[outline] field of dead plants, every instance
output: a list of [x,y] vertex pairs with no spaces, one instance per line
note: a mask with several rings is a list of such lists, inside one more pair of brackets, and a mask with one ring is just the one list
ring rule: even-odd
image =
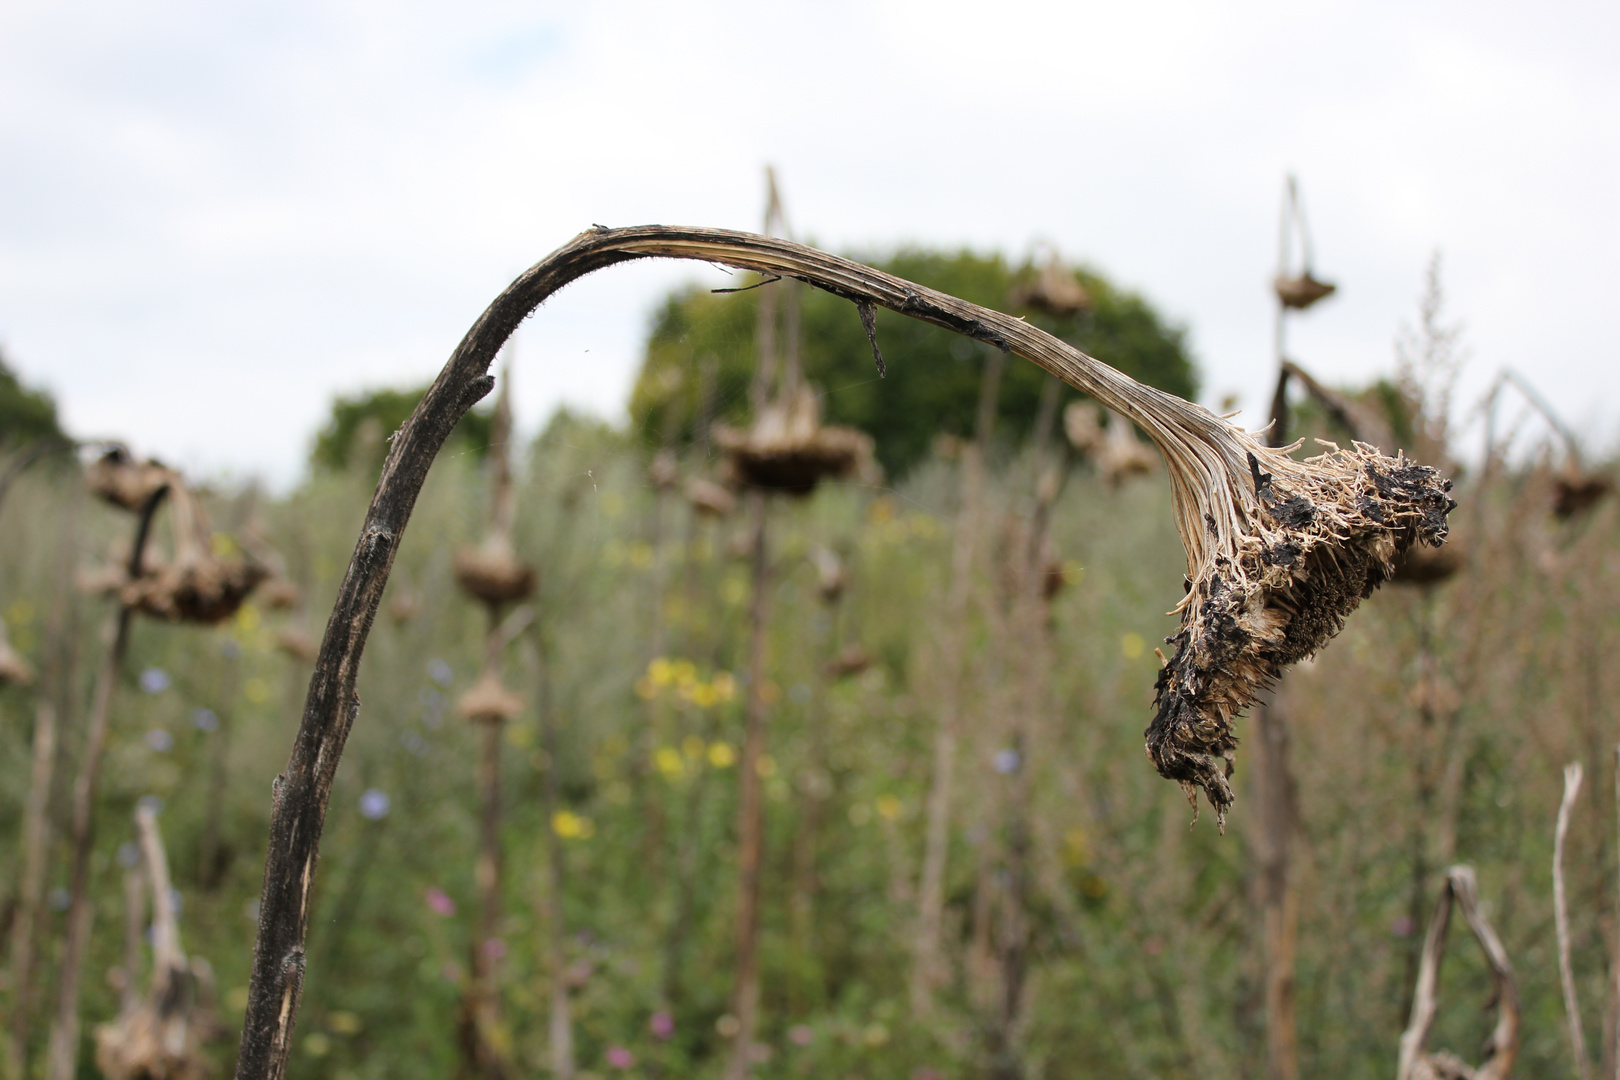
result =
[[[982,402],[976,429],[938,440],[898,477],[875,472],[867,434],[827,424],[795,357],[796,302],[784,286],[755,298],[760,366],[723,424],[712,411],[627,431],[561,414],[530,444],[515,443],[496,397],[489,454],[446,451],[433,465],[393,559],[358,676],[359,709],[331,789],[307,916],[291,1074],[343,1080],[463,1077],[1184,1078],[1393,1076],[1415,1008],[1438,1002],[1426,1039],[1407,1038],[1407,1075],[1460,1076],[1438,1052],[1536,1077],[1616,1074],[1616,719],[1620,526],[1601,463],[1578,460],[1500,384],[1491,443],[1471,402],[1447,401],[1457,347],[1433,306],[1419,312],[1397,380],[1350,396],[1296,377],[1289,433],[1398,449],[1456,479],[1447,545],[1412,556],[1316,657],[1288,667],[1263,705],[1240,718],[1224,833],[1218,823],[1220,732],[1180,785],[1159,777],[1185,748],[1142,749],[1163,664],[1162,696],[1217,716],[1196,687],[1241,660],[1195,668],[1172,638],[1185,589],[1217,606],[1221,578],[1191,582],[1164,464],[1123,420],[1045,387],[1017,423],[996,419],[1002,353],[979,343],[961,355]],[[0,610],[9,643],[0,655],[0,1040],[11,1077],[226,1076],[237,1053],[260,922],[274,779],[287,767],[321,641],[376,485],[385,432],[361,424],[348,467],[318,469],[287,495],[211,486],[93,447],[37,457],[19,440],[0,450]],[[1239,474],[1279,522],[1285,471],[1250,457]],[[1438,902],[1458,898],[1437,988],[1423,946]],[[1571,762],[1585,778],[1565,808],[1555,891],[1555,831]],[[1027,302],[1077,303],[1049,273]],[[1508,963],[1494,966],[1470,929],[1478,924]]]

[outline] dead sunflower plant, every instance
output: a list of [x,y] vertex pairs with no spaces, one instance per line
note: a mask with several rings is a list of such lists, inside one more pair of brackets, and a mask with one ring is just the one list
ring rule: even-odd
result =
[[1135,381],[1026,322],[785,239],[705,228],[642,226],[585,231],[518,277],[479,318],[393,441],[326,632],[292,757],[276,788],[256,950],[236,1076],[244,1080],[284,1075],[302,976],[308,901],[322,823],[344,743],[359,709],[354,686],[358,664],[402,535],[429,467],[454,425],[493,386],[488,367],[520,322],[555,292],[585,274],[619,263],[657,257],[703,261],[803,282],[854,302],[877,355],[874,310],[879,305],[1024,357],[1134,423],[1160,447],[1171,481],[1175,520],[1187,553],[1186,592],[1171,656],[1160,674],[1155,715],[1146,733],[1148,754],[1162,774],[1181,783],[1191,796],[1201,787],[1222,817],[1232,801],[1233,719],[1285,665],[1313,654],[1340,629],[1346,616],[1390,574],[1393,558],[1416,544],[1440,545],[1446,537],[1451,485],[1434,469],[1359,443],[1300,461],[1194,404]]

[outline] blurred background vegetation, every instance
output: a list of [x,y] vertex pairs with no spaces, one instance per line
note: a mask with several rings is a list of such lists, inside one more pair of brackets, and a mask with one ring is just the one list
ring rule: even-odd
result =
[[[1238,805],[1224,837],[1143,760],[1141,734],[1184,569],[1163,472],[1121,480],[1066,444],[1032,445],[1045,376],[1014,359],[1002,382],[982,501],[963,514],[964,441],[973,438],[987,356],[981,346],[882,312],[877,321],[890,375],[880,383],[853,307],[808,290],[803,297],[803,362],[829,420],[870,432],[887,476],[773,504],[764,857],[757,1076],[915,1080],[988,1075],[1222,1078],[1262,1075],[1267,1052],[1249,746],[1239,751]],[[745,425],[760,290],[725,296],[681,291],[658,310],[625,430],[563,412],[517,453],[515,551],[538,571],[534,631],[508,652],[503,679],[525,702],[501,743],[503,871],[495,953],[504,1052],[523,1076],[551,1068],[553,1002],[566,992],[580,1076],[720,1076],[731,1050],[738,799],[750,582],[741,519],[700,514],[679,483],[718,472],[700,417]],[[1279,691],[1295,768],[1300,1075],[1389,1076],[1426,920],[1446,865],[1468,861],[1517,973],[1524,1012],[1520,1076],[1571,1073],[1552,931],[1551,842],[1563,764],[1583,760],[1589,779],[1569,841],[1576,970],[1591,1046],[1612,1067],[1615,880],[1613,763],[1620,531],[1612,498],[1562,518],[1551,512],[1566,461],[1511,425],[1492,454],[1462,455],[1436,417],[1445,371],[1413,353],[1398,378],[1357,396],[1461,473],[1453,533],[1462,568],[1438,584],[1386,587]],[[456,1018],[467,993],[477,904],[476,734],[454,707],[484,664],[485,613],[455,588],[453,553],[481,539],[492,473],[482,455],[446,453],[432,468],[360,673],[361,713],[336,782],[317,881],[293,1073],[342,1080],[468,1075]],[[138,621],[118,683],[92,863],[95,918],[85,982],[83,1076],[93,1076],[91,1033],[118,1013],[125,902],[120,877],[140,800],[160,808],[187,952],[211,962],[224,1032],[205,1052],[227,1074],[244,1005],[273,778],[285,762],[311,669],[301,641],[319,638],[391,433],[419,394],[388,391],[336,402],[303,484],[277,497],[252,487],[204,492],[222,551],[246,534],[263,538],[302,598],[285,611],[254,598],[217,628]],[[0,1005],[32,1015],[25,1055],[39,1076],[63,928],[71,790],[108,601],[70,586],[126,537],[129,518],[88,499],[73,462],[57,454],[22,472],[0,509],[0,609],[14,646],[50,678],[0,689],[0,868],[18,866],[36,707],[49,694],[63,720],[47,810],[53,841],[30,1000],[20,1003],[9,951]],[[974,529],[941,948],[947,973],[922,1011],[909,986],[936,724],[956,681],[939,644],[961,530]],[[1181,329],[1095,272],[1080,272],[1090,310],[1030,318],[1134,376],[1184,396],[1198,388]],[[994,256],[908,251],[881,262],[889,271],[998,308],[1039,270]],[[1489,1028],[1487,969],[1455,928],[1435,1044],[1474,1060]],[[1039,571],[1050,584],[1033,621],[1020,621],[1013,593],[1045,466],[1062,478]],[[57,434],[51,405],[0,369],[4,455]],[[1297,431],[1344,440],[1327,411],[1301,398]],[[19,901],[16,873],[0,873],[0,928],[9,929]],[[455,437],[486,450],[492,420],[477,412]],[[848,584],[835,598],[823,588],[824,551],[835,554]],[[674,453],[676,486],[648,479],[659,450]],[[561,892],[547,862],[552,843],[562,852]],[[160,512],[155,543],[168,549],[170,517]]]

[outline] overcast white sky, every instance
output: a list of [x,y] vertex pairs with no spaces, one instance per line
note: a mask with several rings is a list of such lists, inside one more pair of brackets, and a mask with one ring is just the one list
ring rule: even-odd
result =
[[[1319,273],[1341,283],[1341,295],[1297,321],[1292,352],[1331,379],[1358,380],[1389,369],[1394,332],[1411,313],[1429,252],[1443,250],[1452,312],[1467,322],[1476,389],[1503,363],[1525,371],[1575,424],[1606,439],[1620,404],[1609,303],[1620,287],[1616,193],[1620,188],[1620,8],[1613,4],[1175,3],[609,3],[144,0],[140,3],[9,0],[0,7],[0,342],[27,379],[51,389],[76,433],[118,435],[192,469],[293,481],[332,393],[428,379],[479,312],[516,273],[589,224],[675,223],[757,228],[765,162],[777,165],[796,228],[835,250],[913,242],[1021,252],[1042,237],[1134,288],[1189,327],[1210,403],[1236,392],[1258,424],[1270,384],[1270,277],[1282,176],[1298,172],[1315,235]],[[532,429],[562,400],[620,417],[653,302],[667,288],[700,272],[680,263],[615,269],[570,288],[523,328],[516,382],[520,420]]]

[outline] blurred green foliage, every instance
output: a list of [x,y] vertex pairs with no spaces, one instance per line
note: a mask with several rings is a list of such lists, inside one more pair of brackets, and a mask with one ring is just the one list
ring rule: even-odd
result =
[[[899,477],[926,457],[938,435],[972,435],[986,346],[951,332],[879,308],[877,315],[878,340],[887,364],[887,377],[879,381],[869,344],[854,305],[827,293],[785,281],[736,294],[716,294],[693,288],[675,292],[659,307],[630,405],[632,425],[642,439],[657,444],[669,434],[684,442],[692,438],[701,407],[704,365],[713,360],[714,419],[736,424],[746,422],[748,387],[753,376],[757,310],[762,289],[798,289],[804,338],[802,361],[809,379],[823,392],[823,419],[864,429],[875,438],[878,459],[891,476]],[[1186,348],[1184,330],[1164,319],[1147,301],[1087,269],[1075,272],[1092,300],[1092,311],[1061,318],[1017,308],[1029,321],[1140,380],[1183,397],[1196,397],[1198,375]],[[898,276],[993,309],[1011,311],[1014,291],[1040,272],[1034,263],[1011,266],[1001,256],[908,250],[873,265]],[[1023,437],[1033,420],[1045,374],[1030,364],[1009,364],[1000,389],[998,422]]]
[[[559,753],[542,752],[541,675],[531,637],[510,650],[504,678],[529,706],[505,731],[501,996],[515,1057],[525,1074],[545,1071],[550,986],[570,985],[580,1070],[595,1076],[718,1077],[725,1058],[736,901],[737,764],[743,699],[689,691],[745,670],[748,566],[727,552],[736,523],[693,520],[682,501],[650,492],[635,439],[597,422],[560,415],[537,440],[521,473],[516,548],[540,570],[539,611]],[[1620,642],[1615,506],[1571,528],[1550,521],[1536,476],[1516,473],[1465,502],[1456,531],[1472,552],[1466,572],[1431,594],[1386,586],[1315,663],[1290,674],[1285,700],[1301,797],[1299,1002],[1302,1075],[1386,1077],[1405,1018],[1415,852],[1425,853],[1425,913],[1446,859],[1471,862],[1518,975],[1525,1014],[1524,1075],[1568,1072],[1546,876],[1561,763],[1606,745],[1604,708],[1620,672],[1600,661]],[[975,607],[946,891],[946,951],[953,971],[932,1017],[912,1014],[906,989],[936,721],[946,688],[936,643],[951,567],[959,466],[930,456],[889,492],[835,484],[775,510],[763,935],[762,1078],[980,1076],[998,969],[975,959],[981,917],[1001,926],[1016,775],[996,768],[1020,697],[1018,652],[993,603]],[[1261,1074],[1264,1056],[1247,746],[1238,751],[1240,802],[1224,837],[1143,761],[1140,742],[1156,669],[1151,643],[1172,628],[1183,568],[1162,476],[1112,490],[1080,464],[1057,504],[1052,536],[1071,583],[1050,605],[1049,705],[1026,717],[1032,883],[1019,1051],[1030,1076],[1232,1077]],[[292,1068],[311,1080],[440,1079],[461,1067],[453,1019],[465,988],[476,901],[477,737],[454,709],[480,668],[486,616],[454,586],[452,553],[479,540],[488,472],[467,455],[438,463],[418,502],[360,672],[360,712],[335,785],[312,903],[308,969]],[[272,780],[286,759],[310,670],[277,646],[286,629],[317,633],[341,578],[373,479],[360,465],[316,474],[286,496],[211,496],[213,522],[227,533],[256,516],[307,600],[283,614],[253,606],[215,630],[138,622],[115,702],[94,859],[95,933],[85,983],[86,1038],[119,1007],[104,974],[123,960],[120,864],[138,799],[159,798],[188,953],[212,962],[229,1033],[209,1051],[227,1076],[249,967]],[[130,524],[59,476],[27,473],[0,520],[0,605],[16,645],[45,668],[56,577],[97,560]],[[1579,979],[1589,1001],[1607,986],[1600,923],[1614,866],[1603,811],[1581,816],[1571,863]],[[0,865],[13,866],[28,773],[33,690],[0,688]],[[1461,929],[1454,928],[1436,1044],[1470,1055],[1486,1033],[1487,975]],[[1027,455],[1000,454],[993,466],[974,586],[995,595],[1007,533],[1027,512],[1034,480]],[[106,602],[68,593],[73,703],[88,697]],[[548,961],[546,833],[564,844],[566,940],[561,968]],[[63,836],[83,711],[68,705],[51,819]],[[819,598],[809,550],[821,544],[842,553],[853,584],[836,610]],[[64,916],[47,912],[35,1015],[47,1008]],[[876,662],[854,678],[825,679],[826,658],[856,643]],[[1443,676],[1445,711],[1426,725],[1413,696]],[[558,769],[565,817],[546,819],[541,786]],[[217,825],[224,853],[213,870],[202,863],[202,838]],[[48,887],[66,887],[65,855],[58,844]],[[1521,551],[1557,551],[1556,560],[1526,571]],[[652,666],[655,621],[661,621],[663,670]],[[621,1070],[607,1056],[617,1046],[636,1062]]]
[[[338,397],[333,401],[327,421],[318,432],[311,454],[311,464],[318,469],[343,470],[352,463],[367,468],[373,476],[380,470],[388,449],[387,441],[407,420],[427,390],[429,383],[412,389],[376,389]],[[451,433],[446,448],[449,452],[470,452],[481,458],[488,453],[492,421],[492,411],[486,406],[470,410]]]
[[7,363],[4,354],[0,351],[0,446],[7,445],[15,446],[43,439],[66,440],[59,423],[54,402],[45,391],[30,388],[23,385],[12,368]]

